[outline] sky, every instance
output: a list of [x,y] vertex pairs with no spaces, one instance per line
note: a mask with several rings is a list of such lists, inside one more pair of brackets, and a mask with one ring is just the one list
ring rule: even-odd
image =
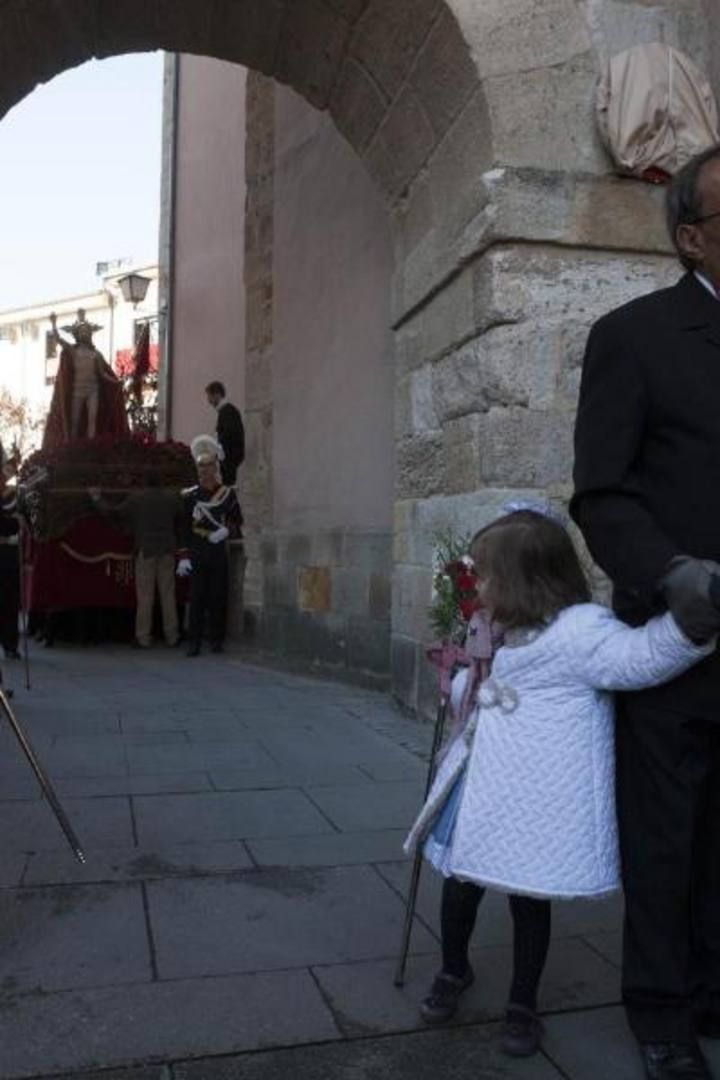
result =
[[145,265],[157,260],[160,193],[163,53],[151,53],[91,61],[40,86],[0,120],[0,310],[62,298],[96,288],[95,263],[128,256]]

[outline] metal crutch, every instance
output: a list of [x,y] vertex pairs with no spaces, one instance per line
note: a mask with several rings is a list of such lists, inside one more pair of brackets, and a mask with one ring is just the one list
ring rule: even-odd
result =
[[[394,978],[394,985],[401,988],[404,984],[406,967],[423,860],[422,844],[419,844],[414,859],[406,905],[406,911],[399,956]],[[449,699],[443,695],[440,700],[437,711],[430,759],[423,802],[427,800],[434,777],[436,759],[443,739]]]
[[10,706],[5,692],[0,688],[0,707],[4,713],[26,756],[55,815],[57,820],[69,843],[74,855],[81,864],[85,863],[85,856],[78,839],[64,811],[45,771],[26,736],[22,730]]

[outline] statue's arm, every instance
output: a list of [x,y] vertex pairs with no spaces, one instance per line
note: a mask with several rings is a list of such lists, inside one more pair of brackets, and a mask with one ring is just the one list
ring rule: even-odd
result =
[[63,337],[58,330],[57,325],[56,317],[55,313],[51,313],[50,317],[51,327],[51,332],[56,343],[61,347],[73,347],[74,343]]

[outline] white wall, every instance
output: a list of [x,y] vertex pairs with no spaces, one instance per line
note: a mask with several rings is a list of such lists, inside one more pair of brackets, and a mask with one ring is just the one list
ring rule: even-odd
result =
[[245,307],[244,292],[245,106],[246,72],[241,66],[184,54],[180,59],[175,236],[175,276],[173,306],[174,336],[171,378],[171,436],[187,442],[198,433],[215,430],[215,414],[205,401],[204,386],[215,378],[225,383],[229,398],[242,409],[244,400]]
[[392,526],[394,440],[393,425],[394,378],[390,310],[392,255],[389,225],[380,197],[359,160],[326,115],[315,111],[290,89],[276,87],[276,131],[273,378],[274,382],[273,452],[275,525],[280,529],[307,531],[329,528],[388,529]]

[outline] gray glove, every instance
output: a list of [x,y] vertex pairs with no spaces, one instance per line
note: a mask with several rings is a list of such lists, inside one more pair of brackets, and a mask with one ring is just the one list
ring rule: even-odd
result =
[[720,576],[720,564],[711,560],[703,560],[685,556],[678,556],[672,560],[660,584],[660,589],[670,611],[682,631],[693,641],[704,642],[720,632],[720,612],[711,599],[711,584],[715,576]]

